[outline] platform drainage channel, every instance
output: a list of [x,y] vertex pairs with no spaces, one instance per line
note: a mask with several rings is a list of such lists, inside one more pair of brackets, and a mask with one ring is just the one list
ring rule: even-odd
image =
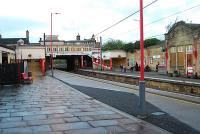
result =
[[163,112],[154,112],[150,114],[152,115],[159,116],[167,114]]

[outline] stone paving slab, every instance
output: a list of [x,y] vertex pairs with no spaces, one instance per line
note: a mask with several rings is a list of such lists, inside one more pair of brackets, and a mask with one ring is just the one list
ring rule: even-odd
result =
[[48,76],[36,79],[31,85],[23,85],[19,87],[4,87],[0,89],[0,134],[35,134],[33,133],[42,134],[109,134],[132,133],[130,134],[139,133],[168,133],[168,132],[138,119],[120,112],[93,99],[68,86],[62,82],[58,80]]
[[85,129],[81,129],[75,130],[65,131],[65,134],[107,134],[107,130],[105,128],[101,127],[97,128],[93,128]]
[[42,125],[38,126],[34,126],[20,127],[5,129],[3,129],[3,134],[30,134],[37,133],[50,132],[51,130],[50,126],[46,125]]

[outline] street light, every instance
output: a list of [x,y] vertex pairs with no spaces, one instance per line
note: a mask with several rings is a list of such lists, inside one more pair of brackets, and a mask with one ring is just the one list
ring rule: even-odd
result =
[[50,44],[51,48],[51,57],[50,58],[51,68],[52,78],[54,76],[53,71],[53,56],[52,43],[52,18],[53,14],[57,14],[56,15],[61,13],[51,13],[51,34],[50,38],[51,46]]
[[139,103],[140,115],[138,116],[144,117],[145,101],[145,88],[144,73],[144,38],[143,23],[143,0],[140,0],[140,52],[141,60],[140,73],[139,88]]

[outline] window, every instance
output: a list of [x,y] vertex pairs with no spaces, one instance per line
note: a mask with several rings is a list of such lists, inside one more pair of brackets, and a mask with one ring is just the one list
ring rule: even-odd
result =
[[192,45],[188,45],[187,47],[186,45],[186,52],[192,52],[193,50]]
[[150,64],[153,64],[153,57],[150,57]]
[[178,52],[183,52],[183,46],[179,46],[178,48]]
[[176,53],[176,47],[172,47],[171,49],[171,53]]
[[56,52],[57,50],[57,48],[53,48],[53,51]]
[[165,59],[162,59],[161,62],[162,66],[163,65],[167,64],[165,63]]
[[65,51],[68,51],[68,48],[65,48]]

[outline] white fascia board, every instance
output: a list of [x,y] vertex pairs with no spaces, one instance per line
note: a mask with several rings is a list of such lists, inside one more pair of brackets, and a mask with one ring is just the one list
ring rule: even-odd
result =
[[15,51],[10,49],[6,48],[0,46],[0,51],[10,53],[15,54]]

